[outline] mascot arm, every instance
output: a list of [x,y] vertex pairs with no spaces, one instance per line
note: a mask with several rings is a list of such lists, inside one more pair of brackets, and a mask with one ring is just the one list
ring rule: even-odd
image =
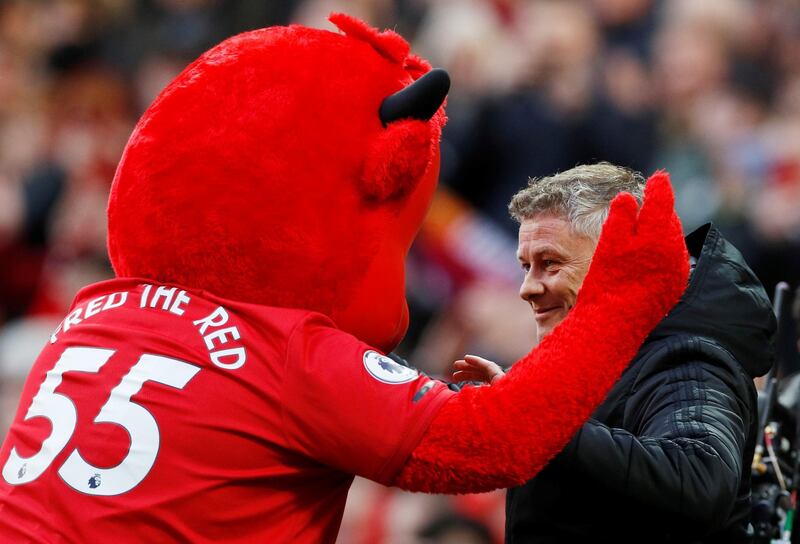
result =
[[566,318],[539,346],[514,366],[504,379],[489,387],[468,387],[447,401],[433,419],[425,434],[393,482],[396,486],[413,491],[448,493],[480,492],[519,485],[533,477],[566,443],[599,405],[649,333],[677,301],[684,290],[688,276],[688,258],[679,221],[673,210],[673,194],[666,174],[658,173],[648,181],[641,213],[632,195],[622,194],[615,199],[575,307]]

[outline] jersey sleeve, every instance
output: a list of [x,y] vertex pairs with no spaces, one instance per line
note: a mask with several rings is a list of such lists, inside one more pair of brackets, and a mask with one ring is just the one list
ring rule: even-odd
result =
[[282,397],[285,437],[290,449],[326,465],[388,485],[416,446],[442,404],[454,394],[443,382],[433,380],[411,368],[401,365],[348,334],[337,329],[323,317],[309,317],[297,326],[288,341]]

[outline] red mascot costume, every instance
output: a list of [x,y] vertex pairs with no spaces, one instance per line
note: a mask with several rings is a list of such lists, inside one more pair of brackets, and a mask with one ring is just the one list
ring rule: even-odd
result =
[[4,542],[334,542],[353,474],[409,490],[445,493],[476,492],[517,485],[532,477],[566,442],[599,403],[651,329],[676,302],[687,280],[687,259],[667,177],[651,179],[641,212],[629,194],[615,200],[578,302],[564,322],[496,386],[467,388],[458,393],[385,356],[405,334],[408,318],[404,294],[404,259],[427,208],[436,184],[447,75],[409,53],[408,43],[392,31],[379,32],[346,15],[333,15],[340,33],[294,26],[263,29],[233,37],[204,54],[163,91],[135,128],[117,171],[109,203],[109,251],[118,279],[84,288],[31,371],[14,424],[0,452],[0,539]]

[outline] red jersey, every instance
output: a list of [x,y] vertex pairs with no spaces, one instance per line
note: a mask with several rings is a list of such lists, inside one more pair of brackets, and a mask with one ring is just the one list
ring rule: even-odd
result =
[[446,386],[397,363],[335,327],[329,319],[313,312],[259,306],[220,299],[208,293],[122,278],[84,288],[38,358],[26,383],[18,413],[0,452],[0,542],[334,542],[354,473],[385,484],[391,482],[443,403],[453,394]]

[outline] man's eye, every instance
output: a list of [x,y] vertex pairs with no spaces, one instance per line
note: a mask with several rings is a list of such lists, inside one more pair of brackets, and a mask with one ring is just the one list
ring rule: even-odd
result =
[[523,271],[527,273],[530,269],[530,264],[525,263],[521,263],[521,267]]
[[542,265],[546,268],[549,268],[557,264],[556,261],[552,260],[547,260],[547,259],[542,261]]

